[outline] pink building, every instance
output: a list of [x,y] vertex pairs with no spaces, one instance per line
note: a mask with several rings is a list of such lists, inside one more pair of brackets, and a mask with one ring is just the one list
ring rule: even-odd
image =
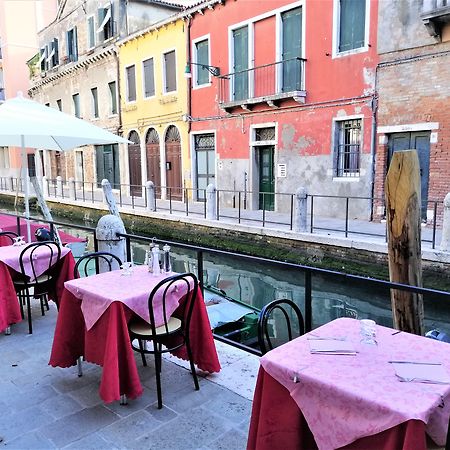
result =
[[[377,25],[378,1],[322,0],[269,0],[264,2],[237,0],[211,2],[199,13],[194,14],[190,23],[190,42],[192,82],[190,119],[194,186],[200,189],[213,182],[218,189],[230,192],[221,196],[221,202],[226,205],[237,201],[238,190],[249,208],[282,211],[289,210],[291,197],[282,193],[295,193],[300,186],[306,187],[309,194],[369,197],[373,189],[375,69],[377,65]],[[345,212],[345,202],[318,202],[314,209],[330,216],[338,216]],[[349,214],[366,218],[371,214],[368,200],[361,200]]]
[[[49,24],[56,16],[57,0],[27,1],[16,1],[0,0],[0,101],[16,96],[18,91],[22,91],[24,96],[27,96],[27,92],[30,86],[30,71],[26,62],[33,57],[39,50],[37,32]],[[20,167],[20,152],[10,151],[6,148],[0,148],[0,176],[17,176],[17,171],[13,169]]]

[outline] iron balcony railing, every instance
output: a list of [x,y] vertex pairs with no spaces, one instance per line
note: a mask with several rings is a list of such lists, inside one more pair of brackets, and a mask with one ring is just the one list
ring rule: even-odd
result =
[[267,64],[227,74],[220,77],[219,94],[219,103],[225,107],[229,104],[257,103],[259,101],[274,101],[285,98],[291,98],[302,96],[305,89],[304,85],[305,59],[297,57],[269,64]]

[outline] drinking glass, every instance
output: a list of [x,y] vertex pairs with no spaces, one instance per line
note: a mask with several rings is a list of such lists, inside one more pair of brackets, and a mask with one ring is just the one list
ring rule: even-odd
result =
[[360,321],[360,326],[361,342],[365,344],[376,345],[377,345],[376,336],[376,322],[373,320],[367,319],[363,319],[361,320]]

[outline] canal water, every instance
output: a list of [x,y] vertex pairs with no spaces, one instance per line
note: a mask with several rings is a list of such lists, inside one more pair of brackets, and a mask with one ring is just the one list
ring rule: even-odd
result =
[[[254,262],[249,263],[248,260],[233,257],[212,255],[204,251],[204,280],[205,286],[224,293],[228,296],[258,310],[274,299],[285,298],[293,300],[304,311],[305,292],[304,273],[300,270]],[[381,325],[392,326],[392,319],[389,288],[368,286],[366,282],[356,282],[345,278],[319,274],[312,274],[312,296],[313,328],[339,317],[371,318]],[[424,301],[426,330],[437,329],[450,334],[450,305],[425,296]],[[190,271],[197,272],[197,260],[194,252],[178,248],[171,248],[173,271]],[[134,263],[144,263],[147,245],[134,243],[133,248]],[[69,227],[60,227],[70,234],[89,237],[88,250],[93,250],[92,234]],[[90,223],[85,225],[95,228],[95,224]],[[10,212],[6,208],[1,209]]]

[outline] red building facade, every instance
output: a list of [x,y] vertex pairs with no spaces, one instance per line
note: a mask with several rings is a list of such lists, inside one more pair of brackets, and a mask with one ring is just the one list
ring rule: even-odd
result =
[[[373,169],[375,136],[374,117],[375,70],[378,60],[376,47],[378,4],[376,0],[335,0],[275,1],[253,2],[242,0],[210,1],[203,10],[193,15],[188,24],[191,68],[191,109],[189,113],[193,186],[201,190],[212,182],[220,191],[221,204],[230,205],[239,195],[248,208],[273,210],[281,212],[288,210],[291,199],[287,194],[295,193],[299,187],[306,187],[309,194],[369,197],[372,193],[374,180]],[[330,216],[342,215],[344,203],[319,199],[315,204],[315,210]],[[369,217],[369,201],[353,201],[350,214],[354,217]]]

